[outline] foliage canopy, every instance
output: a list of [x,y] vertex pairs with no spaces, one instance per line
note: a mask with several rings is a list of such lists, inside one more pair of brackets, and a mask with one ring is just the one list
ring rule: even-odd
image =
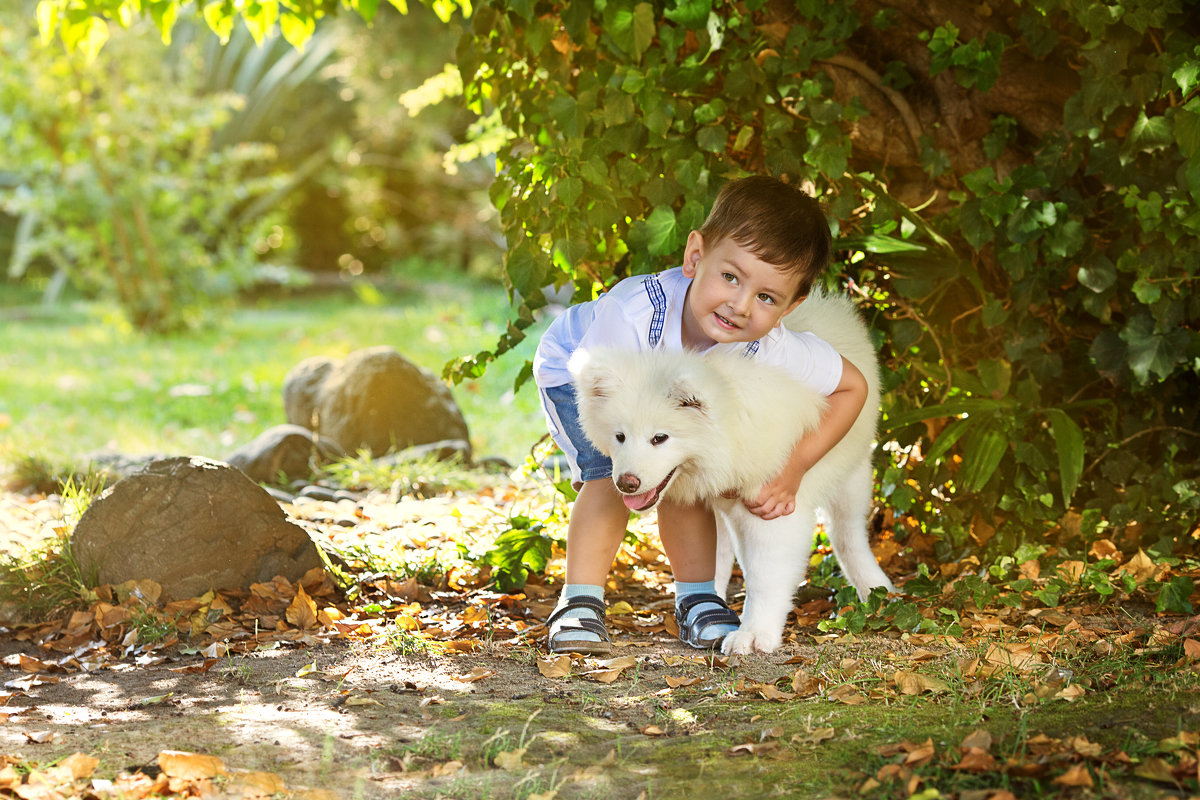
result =
[[[517,311],[498,347],[455,364],[449,373],[472,376],[522,337],[549,286],[573,285],[577,301],[624,276],[670,266],[725,179],[764,171],[808,187],[825,201],[839,241],[841,274],[871,309],[886,366],[888,460],[881,489],[898,517],[938,534],[945,556],[984,544],[1002,550],[1045,533],[1058,543],[1107,537],[1169,551],[1194,534],[1200,499],[1196,476],[1200,298],[1193,290],[1200,258],[1200,55],[1196,24],[1181,0],[989,0],[981,5],[875,0],[716,3],[711,0],[486,0],[475,8],[457,55],[468,104],[503,127],[492,196],[507,239],[506,273]],[[68,45],[91,46],[94,12],[153,15],[165,33],[183,3],[173,0],[42,0],[42,31],[58,30]],[[376,0],[207,4],[203,11],[213,29],[226,32],[238,14],[252,27],[278,19],[292,42],[339,4],[370,19]],[[971,504],[949,502],[965,492],[976,496]]]

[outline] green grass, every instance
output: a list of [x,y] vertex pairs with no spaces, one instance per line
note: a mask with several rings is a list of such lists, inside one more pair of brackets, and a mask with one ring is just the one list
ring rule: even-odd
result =
[[[9,464],[29,456],[73,463],[93,452],[191,454],[222,458],[270,426],[285,422],[281,390],[287,370],[309,356],[342,357],[355,349],[386,344],[439,376],[446,361],[490,347],[503,329],[509,306],[501,286],[455,273],[424,269],[406,272],[400,288],[378,291],[372,287],[246,302],[213,328],[187,335],[150,337],[131,331],[111,309],[97,303],[77,301],[42,308],[28,290],[0,283],[0,460]],[[533,352],[543,322],[521,346],[494,364],[484,377],[451,389],[466,419],[477,456],[499,455],[519,464],[543,430],[536,394],[531,384],[513,396],[512,381]]]

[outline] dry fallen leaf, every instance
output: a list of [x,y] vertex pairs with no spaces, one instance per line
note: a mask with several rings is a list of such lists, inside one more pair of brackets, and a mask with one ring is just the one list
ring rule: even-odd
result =
[[865,703],[867,699],[853,684],[843,684],[829,690],[828,695],[829,699],[838,702],[849,705],[859,705]]
[[160,752],[158,756],[158,765],[164,774],[170,777],[193,781],[212,778],[229,774],[220,758],[208,755],[181,751],[173,751],[169,750]]
[[669,675],[665,677],[666,682],[670,688],[675,688],[694,685],[702,680],[702,678],[698,676],[692,677],[677,677]]
[[1092,788],[1094,784],[1086,765],[1078,764],[1071,767],[1066,773],[1053,779],[1053,783],[1069,787],[1079,787]]
[[641,729],[641,734],[648,736],[662,736],[666,734],[665,730],[656,725],[650,724]]
[[903,695],[917,695],[927,692],[934,694],[939,694],[949,691],[949,687],[946,682],[938,678],[904,670],[897,670],[893,676],[893,681]]
[[772,741],[741,744],[730,747],[729,753],[734,756],[743,753],[754,755],[758,755],[775,750],[779,746],[778,742]]
[[288,622],[297,627],[305,630],[309,630],[317,627],[319,623],[316,605],[304,590],[303,586],[298,584],[296,588],[296,593],[286,612],[286,618]]
[[538,658],[537,665],[539,671],[544,677],[553,678],[558,678],[570,676],[571,671],[571,658],[567,655],[561,655],[556,657],[542,658]]
[[463,682],[473,683],[484,679],[496,674],[494,670],[489,669],[482,667],[476,667],[468,673],[455,676],[455,680]]

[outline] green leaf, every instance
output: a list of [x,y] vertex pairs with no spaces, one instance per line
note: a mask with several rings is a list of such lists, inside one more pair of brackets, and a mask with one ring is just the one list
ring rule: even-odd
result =
[[1162,116],[1147,117],[1143,110],[1138,117],[1126,138],[1123,149],[1127,154],[1134,151],[1143,152],[1150,152],[1161,149],[1169,145],[1172,140],[1172,131],[1167,119]]
[[649,3],[643,2],[634,7],[632,28],[633,38],[633,52],[636,60],[640,60],[651,44],[657,32],[656,14],[653,6]]
[[704,27],[712,9],[712,0],[678,0],[673,7],[664,10],[664,16],[671,21],[688,28],[697,29]]
[[1077,278],[1080,283],[1092,291],[1098,293],[1104,292],[1115,283],[1117,276],[1116,270],[1111,260],[1104,253],[1096,252],[1088,258],[1078,271]]
[[1149,382],[1152,373],[1163,379],[1169,377],[1186,352],[1189,339],[1187,332],[1176,328],[1164,334],[1155,331],[1153,321],[1147,314],[1133,318],[1120,334],[1121,338],[1128,346],[1128,361],[1130,367],[1139,381],[1144,384]]
[[648,232],[648,249],[651,255],[667,255],[675,253],[677,249],[678,228],[675,212],[668,206],[656,206],[646,220],[646,225]]
[[1156,612],[1161,613],[1167,612],[1185,614],[1192,614],[1193,607],[1189,599],[1195,588],[1193,579],[1181,574],[1162,584],[1156,600]]
[[1173,123],[1172,128],[1175,140],[1185,157],[1192,159],[1200,155],[1200,114],[1199,114],[1185,108],[1176,110],[1172,118]]
[[1045,412],[1049,420],[1052,434],[1055,440],[1057,452],[1063,503],[1065,507],[1069,507],[1071,498],[1078,486],[1083,471],[1085,451],[1085,443],[1082,430],[1067,413],[1060,409],[1049,409]]
[[972,492],[979,492],[994,475],[1009,447],[1009,437],[1002,432],[993,428],[982,428],[972,431],[965,439],[963,456],[964,462],[959,474],[959,479],[966,490]]

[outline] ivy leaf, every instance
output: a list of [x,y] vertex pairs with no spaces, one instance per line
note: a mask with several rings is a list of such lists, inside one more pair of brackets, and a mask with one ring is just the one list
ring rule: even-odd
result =
[[1130,130],[1123,148],[1127,154],[1135,151],[1142,152],[1150,152],[1164,148],[1170,144],[1172,140],[1171,127],[1165,117],[1161,116],[1147,117],[1143,110]]
[[1163,583],[1156,599],[1156,609],[1157,613],[1170,612],[1188,614],[1192,613],[1193,607],[1189,599],[1195,587],[1193,579],[1187,576],[1182,575],[1175,577],[1168,582]]
[[1143,384],[1148,383],[1152,372],[1163,379],[1170,376],[1175,366],[1185,354],[1189,338],[1186,332],[1177,328],[1163,334],[1155,332],[1153,320],[1147,315],[1141,315],[1133,319],[1120,334],[1121,339],[1128,345],[1128,363],[1138,380]]
[[688,28],[697,29],[704,27],[712,9],[712,0],[678,0],[674,7],[664,11],[664,16],[675,23]]
[[1189,159],[1195,158],[1200,152],[1200,115],[1184,107],[1184,109],[1177,109],[1172,118],[1174,138],[1182,153]]
[[646,225],[648,233],[648,250],[653,255],[667,255],[673,253],[677,250],[676,240],[678,233],[678,227],[675,212],[668,206],[656,206],[646,220]]

